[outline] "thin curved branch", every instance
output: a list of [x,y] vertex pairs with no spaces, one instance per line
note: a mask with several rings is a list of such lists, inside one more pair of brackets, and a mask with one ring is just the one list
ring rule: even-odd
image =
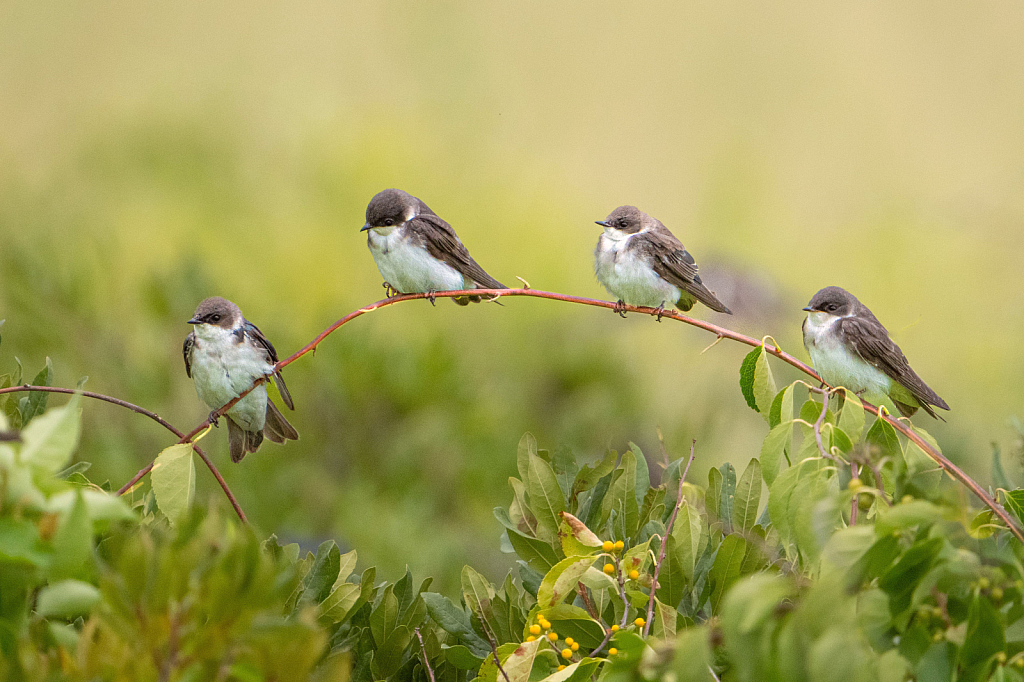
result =
[[[184,439],[184,434],[178,429],[155,413],[151,411],[126,401],[102,394],[60,387],[38,386],[27,384],[0,389],[0,394],[20,392],[41,392],[67,394],[74,394],[79,393],[86,397],[114,404],[150,418],[180,438]],[[213,463],[203,450],[192,442],[192,448],[204,461],[216,479],[243,523],[247,523],[247,519],[227,484]],[[150,463],[134,476],[130,481],[117,491],[117,495],[122,495],[143,477],[152,470],[154,463]]]
[[[352,312],[334,323],[318,335],[315,339],[291,356],[277,363],[274,370],[279,370],[312,351],[329,335],[351,320],[381,308],[412,300],[472,296],[487,296],[492,303],[504,297],[523,296],[553,300],[609,309],[615,311],[632,312],[679,321],[731,340],[753,347],[763,346],[766,352],[799,370],[824,385],[828,385],[810,366],[774,345],[711,323],[686,316],[674,311],[624,304],[620,306],[613,302],[525,288],[512,289],[478,289],[416,294],[404,294],[381,300]],[[863,408],[870,413],[885,420],[895,429],[913,442],[944,469],[946,473],[969,489],[977,497],[1004,523],[1018,540],[1024,543],[1024,532],[1003,508],[976,482],[961,469],[921,438],[917,433],[887,413],[880,414],[878,408],[863,400]],[[212,414],[219,417],[266,379],[262,376],[247,389]],[[210,423],[210,417],[181,439],[180,443],[189,442]]]

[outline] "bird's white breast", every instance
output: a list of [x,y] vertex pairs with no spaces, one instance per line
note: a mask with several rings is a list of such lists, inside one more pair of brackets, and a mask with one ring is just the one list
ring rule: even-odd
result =
[[817,312],[809,312],[803,328],[804,344],[810,356],[814,367],[824,381],[834,387],[842,386],[862,395],[872,402],[878,403],[888,394],[892,380],[884,373],[851,352],[836,332],[835,325],[841,318],[827,313]]
[[598,279],[612,295],[630,305],[657,307],[663,304],[673,304],[679,299],[680,293],[678,288],[661,278],[646,260],[638,256],[636,252],[628,249],[629,240],[641,233],[627,234],[615,228],[606,228],[600,237],[595,259],[595,271]]
[[432,291],[460,290],[464,288],[464,278],[457,270],[430,255],[425,247],[416,244],[408,238],[406,231],[399,227],[384,230],[377,228],[369,230],[368,245],[377,266],[384,280],[401,293],[424,293]]
[[[273,372],[273,364],[269,363],[264,352],[248,343],[237,343],[237,338],[231,330],[207,324],[195,326],[195,338],[191,359],[191,370],[198,396],[210,407],[216,409],[227,403],[251,385],[254,380]],[[265,423],[267,392],[265,385],[261,384],[232,407],[227,413],[246,431],[260,431]]]

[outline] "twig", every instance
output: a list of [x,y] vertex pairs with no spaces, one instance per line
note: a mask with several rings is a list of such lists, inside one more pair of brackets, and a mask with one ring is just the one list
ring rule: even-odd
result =
[[656,563],[647,611],[647,615],[643,631],[644,638],[648,636],[651,626],[660,570],[665,557],[668,538],[671,533],[679,510],[683,500],[683,488],[687,474],[694,458],[696,438],[691,441],[690,455],[686,467],[680,478],[676,503],[671,515],[662,540],[658,558]]
[[435,682],[435,676],[428,660],[423,639],[418,626],[413,629],[420,644],[424,663],[426,668],[431,682]]
[[577,582],[577,590],[588,612],[595,621],[597,621],[603,625],[603,621],[600,614],[597,611],[587,591],[586,587],[581,582]]
[[[522,296],[547,299],[603,308],[615,311],[621,310],[671,319],[688,324],[751,347],[763,347],[765,351],[825,385],[813,368],[775,346],[714,324],[682,315],[677,312],[642,306],[620,305],[612,302],[524,288],[516,289],[479,289],[400,295],[382,300],[348,314],[327,328],[310,343],[275,366],[275,372],[315,349],[328,335],[355,318],[384,307],[411,300],[473,296],[499,296],[503,297]],[[910,428],[888,414],[880,414],[879,409],[870,403],[862,400],[863,409],[887,422],[896,430],[913,442],[941,466],[946,473],[966,487],[988,507],[1008,528],[1017,539],[1024,544],[1024,532],[1003,508],[976,482],[961,469],[930,445]],[[260,378],[238,396],[213,414],[219,417],[266,378]],[[178,442],[190,442],[209,423],[208,419]]]
[[[42,392],[66,394],[74,394],[79,393],[83,396],[117,405],[146,416],[155,421],[183,440],[185,435],[179,430],[154,412],[120,399],[89,391],[82,391],[59,387],[27,385],[17,386],[0,389],[0,394],[25,391],[30,392]],[[216,479],[242,522],[247,524],[247,519],[227,484],[212,461],[198,445],[192,443],[193,450],[200,456]],[[150,463],[136,474],[130,481],[117,491],[117,495],[122,495],[138,482],[143,476],[151,471],[154,463]]]
[[717,682],[720,682],[720,679],[716,674],[711,666],[709,664],[708,668],[709,672],[714,680]]
[[[625,593],[624,585],[625,583],[621,568],[620,559],[616,554],[612,556],[615,565],[616,581],[619,589],[619,593],[624,605],[624,610],[619,629],[625,628],[628,621],[629,609],[629,603]],[[593,656],[603,649],[613,635],[613,630],[610,628],[606,628],[605,637],[597,647],[593,649],[590,655]]]
[[509,678],[501,665],[497,650],[497,644],[485,620],[481,617],[479,620],[482,629],[487,638],[492,650],[496,667],[505,679],[505,682],[510,682]]
[[839,463],[839,459],[825,449],[821,432],[821,429],[828,411],[830,393],[828,389],[823,388],[821,389],[811,389],[812,391],[821,393],[823,397],[823,406],[820,414],[813,426],[813,430],[818,448],[822,456],[835,462]]
[[[851,508],[850,519],[850,526],[856,525],[859,505],[859,493],[854,490]],[[858,478],[858,466],[856,462],[851,462],[851,472],[852,478]]]

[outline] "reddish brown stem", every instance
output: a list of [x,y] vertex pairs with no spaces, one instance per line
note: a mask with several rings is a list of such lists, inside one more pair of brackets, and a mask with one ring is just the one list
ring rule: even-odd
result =
[[[472,295],[489,297],[492,302],[504,297],[521,296],[533,297],[650,315],[676,320],[715,334],[720,339],[727,338],[752,347],[764,346],[765,351],[827,386],[810,366],[775,346],[706,321],[695,319],[673,311],[660,311],[656,308],[636,306],[525,288],[512,289],[482,289],[399,295],[379,301],[351,313],[332,324],[307,345],[275,366],[279,370],[315,349],[326,337],[351,320],[378,309],[398,303],[419,299],[452,298]],[[963,471],[925,441],[910,428],[888,414],[880,415],[877,407],[862,401],[865,410],[883,419],[919,447],[934,460],[953,478],[969,489],[1004,523],[1018,540],[1024,543],[1024,533],[1006,511],[976,482]],[[212,414],[220,416],[266,379],[261,379]],[[178,442],[188,442],[210,423],[209,418]]]
[[[90,391],[81,391],[60,387],[26,385],[0,389],[0,394],[19,392],[42,392],[68,394],[80,393],[85,397],[103,401],[123,407],[137,413],[149,417],[180,438],[184,439],[184,434],[175,427],[155,413],[123,400]],[[203,450],[192,442],[192,448],[204,461],[218,482],[242,522],[247,524],[247,519],[227,484],[216,467]],[[118,490],[117,494],[122,495],[154,468],[152,462],[136,474],[128,483]]]

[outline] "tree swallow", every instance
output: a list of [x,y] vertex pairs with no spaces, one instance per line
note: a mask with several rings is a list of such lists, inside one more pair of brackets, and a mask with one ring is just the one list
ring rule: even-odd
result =
[[[360,231],[369,231],[367,243],[387,288],[402,293],[428,293],[479,288],[492,289],[503,289],[507,288],[489,275],[475,262],[450,225],[438,216],[418,198],[398,189],[387,189],[374,196],[366,209],[366,222]],[[466,305],[471,301],[480,301],[480,296],[453,298],[457,304]]]
[[[183,350],[186,372],[194,381],[198,396],[210,407],[217,410],[250,386],[255,379],[273,375],[282,399],[289,409],[294,409],[293,401],[282,377],[274,368],[278,360],[276,350],[257,327],[245,319],[237,305],[221,297],[211,297],[201,302],[188,323],[196,326],[184,342]],[[230,456],[233,462],[240,462],[246,454],[258,450],[265,436],[275,443],[283,443],[287,440],[298,440],[299,434],[268,398],[266,385],[261,383],[227,411]]]
[[673,304],[682,311],[687,312],[699,301],[716,312],[732,313],[702,282],[694,259],[685,249],[682,243],[659,221],[633,206],[619,206],[604,221],[594,221],[605,228],[598,241],[595,251],[595,270],[597,278],[610,293],[618,298],[619,303],[663,309],[666,304]]
[[843,386],[877,404],[892,404],[907,418],[921,408],[933,417],[938,418],[932,406],[947,410],[951,409],[912,369],[902,351],[890,338],[888,332],[867,307],[851,294],[840,287],[829,286],[816,293],[804,310],[808,314],[802,326],[804,344],[819,375],[833,387]]

